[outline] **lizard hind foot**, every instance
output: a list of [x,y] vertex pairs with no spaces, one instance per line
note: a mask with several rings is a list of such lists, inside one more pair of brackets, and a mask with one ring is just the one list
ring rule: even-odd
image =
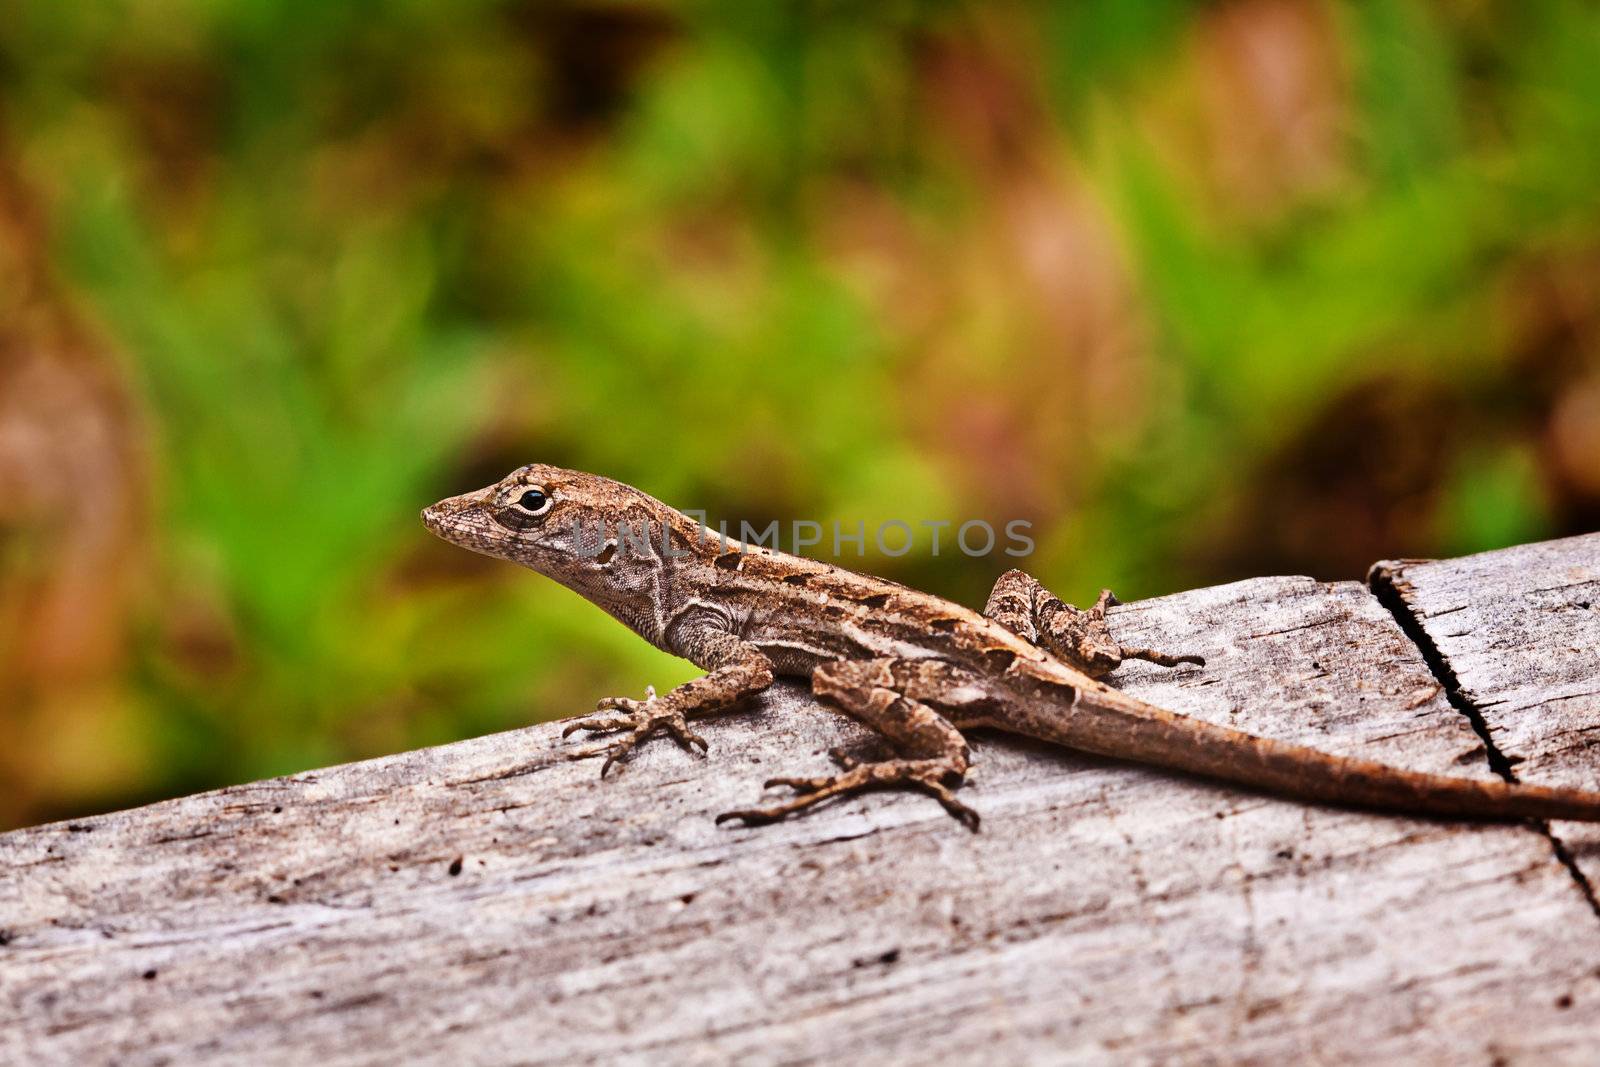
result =
[[621,713],[609,716],[596,715],[574,720],[562,730],[563,739],[581,730],[591,734],[622,733],[616,740],[572,750],[566,758],[575,760],[605,755],[600,776],[605,776],[613,765],[626,759],[643,742],[659,734],[670,736],[685,750],[706,753],[709,746],[703,737],[689,729],[684,713],[669,699],[657,698],[652,688],[644,701],[621,697],[608,697],[598,702],[596,711],[611,711]]
[[959,780],[961,770],[942,760],[892,760],[874,763],[858,763],[835,751],[834,758],[846,769],[841,774],[818,777],[776,777],[764,782],[764,788],[788,787],[798,794],[787,800],[767,806],[724,812],[716,817],[717,824],[737,819],[749,826],[774,822],[832,799],[870,790],[907,786],[929,794],[939,801],[945,810],[970,830],[977,832],[981,818],[977,812],[957,800],[946,781],[953,776]]
[[989,618],[1093,678],[1103,678],[1132,658],[1171,668],[1183,664],[1205,665],[1201,656],[1171,654],[1155,649],[1122,645],[1112,634],[1107,615],[1108,609],[1120,603],[1111,590],[1103,588],[1093,606],[1083,611],[1059,599],[1035,578],[1020,570],[1011,570],[997,580],[984,611]]

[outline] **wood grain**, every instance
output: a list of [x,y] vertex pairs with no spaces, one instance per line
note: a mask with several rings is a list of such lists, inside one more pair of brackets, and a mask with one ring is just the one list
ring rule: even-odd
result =
[[[6,1062],[231,1063],[508,1062],[856,1062],[864,1055],[955,1062],[1394,1060],[1425,1062],[1581,1062],[1600,1036],[1600,921],[1537,831],[1323,809],[991,736],[975,740],[976,777],[962,795],[986,817],[981,834],[966,833],[927,798],[886,794],[848,800],[798,821],[752,829],[713,826],[715,813],[756,800],[768,774],[822,772],[829,745],[864,745],[863,731],[786,684],[745,713],[706,724],[708,760],[656,743],[603,783],[594,763],[567,762],[554,724],[0,836],[0,1059]],[[1140,697],[1245,729],[1436,772],[1489,775],[1482,746],[1388,611],[1361,585],[1272,577],[1129,605],[1113,613],[1123,639],[1207,656],[1203,670],[1128,665],[1115,679]]]
[[[1392,588],[1458,685],[1459,699],[1483,720],[1494,746],[1515,778],[1534,783],[1600,789],[1600,533],[1446,561],[1381,563],[1373,570],[1374,581]],[[1591,885],[1600,885],[1600,826],[1560,821],[1551,827]]]

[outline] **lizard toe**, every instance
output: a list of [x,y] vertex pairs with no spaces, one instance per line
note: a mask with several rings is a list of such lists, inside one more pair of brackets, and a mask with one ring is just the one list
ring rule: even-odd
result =
[[605,718],[596,716],[573,720],[562,731],[562,738],[570,737],[574,733],[581,730],[593,733],[606,733],[631,728],[636,724],[629,718]]
[[668,728],[674,738],[682,748],[688,751],[693,751],[697,750],[703,755],[709,751],[709,744],[702,736],[690,730],[683,723],[671,723]]
[[841,747],[829,748],[828,754],[831,760],[838,766],[847,771],[852,770],[861,765],[861,761],[851,755]]
[[619,711],[631,716],[639,716],[645,712],[646,702],[631,698],[623,697],[607,697],[599,700],[596,705],[596,711]]
[[783,787],[791,788],[803,793],[813,792],[826,788],[837,780],[831,777],[804,778],[800,777],[774,777],[766,780],[763,784],[764,789]]

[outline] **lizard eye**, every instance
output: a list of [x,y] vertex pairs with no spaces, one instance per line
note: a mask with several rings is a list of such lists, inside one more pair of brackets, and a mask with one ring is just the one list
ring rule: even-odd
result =
[[490,514],[501,526],[517,531],[528,530],[540,525],[544,515],[553,507],[554,497],[539,488],[529,488],[508,502],[492,508]]

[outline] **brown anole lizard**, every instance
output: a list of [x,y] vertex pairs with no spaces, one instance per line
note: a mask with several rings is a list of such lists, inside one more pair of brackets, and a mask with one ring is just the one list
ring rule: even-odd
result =
[[767,822],[861,790],[902,786],[930,793],[956,818],[976,830],[979,815],[953,795],[970,768],[964,730],[989,727],[1093,753],[1199,774],[1305,800],[1396,811],[1501,819],[1519,817],[1600,820],[1600,793],[1419,773],[1252,735],[1168,711],[1123,694],[1099,680],[1131,657],[1174,666],[1203,660],[1119,645],[1106,625],[1107,592],[1089,612],[1066,605],[1025,572],[1012,569],[997,580],[983,614],[889,581],[761,546],[725,540],[690,517],[629,486],[597,475],[529,464],[486,489],[442,500],[422,513],[428,528],[449,542],[537,570],[584,596],[659,648],[687,659],[709,672],[658,697],[601,699],[595,716],[573,720],[564,732],[620,733],[615,742],[577,753],[607,756],[602,773],[646,739],[663,733],[687,748],[708,746],[689,726],[691,719],[734,708],[784,674],[808,678],[814,693],[888,738],[900,756],[866,764],[835,752],[841,772],[825,777],[770,779],[795,793],[780,803],[721,814],[717,821]]

